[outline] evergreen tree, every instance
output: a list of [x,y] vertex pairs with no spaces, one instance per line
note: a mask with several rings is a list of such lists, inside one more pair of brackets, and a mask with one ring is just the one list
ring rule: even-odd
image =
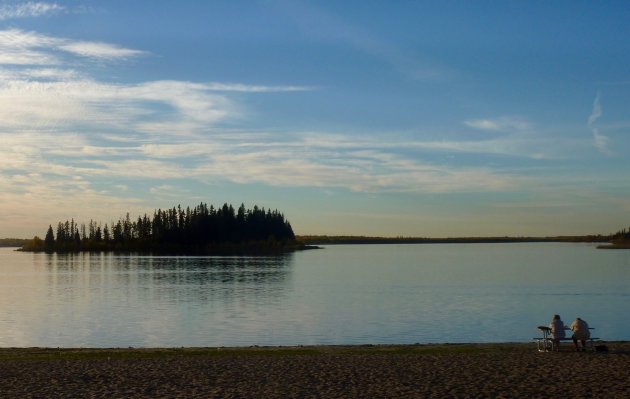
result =
[[44,244],[45,246],[45,250],[48,251],[52,251],[54,247],[55,242],[55,238],[53,232],[52,226],[50,224],[49,227],[45,236]]

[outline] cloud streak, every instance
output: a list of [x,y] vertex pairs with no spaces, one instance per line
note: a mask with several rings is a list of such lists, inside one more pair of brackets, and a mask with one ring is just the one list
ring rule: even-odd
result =
[[274,86],[252,85],[248,85],[236,83],[225,83],[213,82],[206,85],[209,90],[227,92],[259,93],[289,92],[310,91],[315,90],[315,88],[306,86]]
[[56,3],[52,3],[28,1],[24,3],[15,5],[7,4],[0,5],[0,21],[5,20],[21,18],[38,17],[55,14],[63,11],[67,8]]
[[100,59],[110,59],[129,58],[139,56],[146,53],[142,51],[124,48],[110,44],[97,42],[75,41],[77,42],[69,42],[65,44],[61,44],[57,47],[61,50],[84,57],[90,57]]
[[600,133],[599,129],[594,126],[597,120],[601,118],[603,112],[600,99],[602,94],[598,92],[593,102],[592,111],[588,119],[588,125],[591,129],[595,148],[601,153],[610,156],[614,154],[610,147],[610,139],[605,135]]
[[528,129],[532,126],[530,123],[519,118],[513,117],[499,117],[501,118],[489,119],[482,119],[468,120],[463,123],[467,126],[478,130],[495,131],[516,130],[518,131]]
[[101,60],[114,60],[140,56],[147,53],[143,51],[130,49],[106,43],[82,41],[77,41],[44,35],[34,32],[28,32],[18,29],[0,30],[0,65],[59,65],[64,64],[63,54]]
[[225,118],[232,112],[231,100],[216,94],[211,94],[206,85],[186,82],[168,81],[158,81],[135,84],[110,84],[91,80],[53,81],[14,80],[0,83],[0,126],[14,131],[23,129],[56,130],[78,129],[82,126],[94,131],[118,131],[167,135],[193,133],[203,130]]
[[602,109],[600,101],[601,96],[601,92],[598,92],[593,102],[593,105],[591,114],[588,119],[588,125],[591,126],[602,116]]

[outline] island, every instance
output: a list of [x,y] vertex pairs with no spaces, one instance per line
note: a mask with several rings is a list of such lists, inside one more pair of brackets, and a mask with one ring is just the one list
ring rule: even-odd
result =
[[50,224],[43,240],[37,236],[21,247],[21,251],[58,253],[103,251],[197,255],[214,254],[272,254],[312,248],[297,240],[290,224],[280,211],[256,207],[247,210],[243,204],[236,210],[232,205],[225,204],[221,207],[216,207],[202,203],[192,208],[188,207],[184,209],[179,205],[169,209],[156,209],[152,216],[145,214],[132,220],[129,213],[118,221],[104,224],[92,220],[88,223],[77,223],[73,219],[57,223],[56,232]]
[[597,246],[600,249],[630,249],[630,228],[626,229],[625,228],[610,236],[609,244]]

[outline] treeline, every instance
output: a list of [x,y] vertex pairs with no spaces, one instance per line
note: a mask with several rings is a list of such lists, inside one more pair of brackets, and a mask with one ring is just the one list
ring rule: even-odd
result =
[[29,240],[25,239],[13,238],[3,238],[1,239],[0,240],[0,247],[21,247],[26,244],[27,244]]
[[58,223],[55,230],[50,225],[43,240],[37,236],[21,249],[28,251],[66,252],[81,251],[121,251],[177,253],[264,252],[288,249],[296,245],[294,233],[291,226],[282,213],[261,208],[246,209],[243,203],[236,211],[231,205],[225,204],[218,209],[201,202],[197,207],[184,209],[179,205],[170,209],[156,209],[151,217],[146,214],[132,220],[129,214],[117,221],[106,225],[92,220],[87,224],[79,224],[72,220]]
[[511,237],[507,236],[493,237],[455,237],[437,238],[415,237],[379,237],[357,236],[347,236],[305,235],[297,237],[299,241],[310,245],[360,244],[416,244],[481,243],[505,243],[528,242],[606,242],[610,240],[609,236],[596,235],[578,236],[535,237]]
[[611,240],[614,242],[630,242],[630,228],[626,229],[625,228],[612,235]]

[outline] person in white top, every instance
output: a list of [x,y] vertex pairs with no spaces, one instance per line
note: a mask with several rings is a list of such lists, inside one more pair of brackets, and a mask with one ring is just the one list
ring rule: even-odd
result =
[[577,317],[575,321],[571,325],[571,329],[573,333],[572,339],[574,343],[576,351],[580,351],[578,344],[578,340],[580,341],[582,346],[580,350],[585,351],[586,347],[586,340],[590,338],[590,334],[589,327],[586,321],[582,320],[581,318]]
[[560,339],[565,338],[565,326],[563,322],[558,314],[553,316],[553,317],[549,327],[551,330],[551,334],[553,345],[551,350],[559,351],[560,345]]

